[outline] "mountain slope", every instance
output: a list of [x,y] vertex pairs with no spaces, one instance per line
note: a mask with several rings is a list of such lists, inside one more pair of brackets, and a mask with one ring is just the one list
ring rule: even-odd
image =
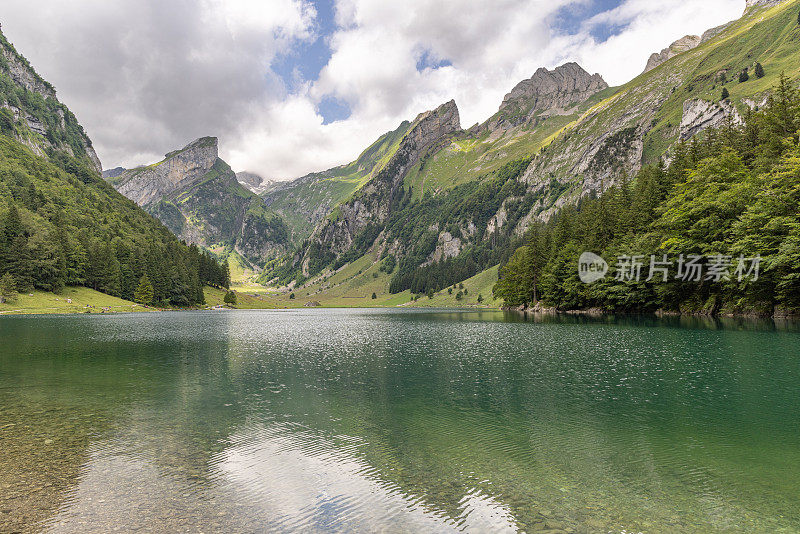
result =
[[45,155],[54,150],[62,152],[74,157],[86,164],[92,170],[100,173],[101,165],[90,140],[77,120],[67,107],[58,101],[54,87],[39,76],[26,59],[18,53],[11,43],[0,33],[0,121],[0,128],[3,134],[12,136],[38,155]]
[[313,173],[284,184],[279,184],[262,194],[271,209],[282,216],[289,226],[293,244],[298,245],[311,234],[315,226],[323,220],[332,210],[337,205],[348,198],[378,172],[396,152],[401,140],[412,123],[405,121],[396,129],[383,135],[363,151],[356,160],[348,164],[317,173]]
[[[780,2],[752,2],[742,18],[727,25],[712,37],[694,48],[680,54],[629,82],[566,130],[541,154],[534,158],[523,179],[532,187],[545,190],[554,178],[567,191],[555,202],[555,207],[575,202],[581,197],[604,190],[624,177],[630,179],[645,164],[656,163],[680,139],[686,139],[709,127],[721,124],[727,119],[736,120],[750,108],[761,104],[782,71],[795,80],[800,74],[800,43],[797,16],[798,1]],[[762,63],[766,75],[759,80],[753,75],[756,62]],[[537,212],[547,212],[554,204],[543,202],[534,207]],[[723,86],[730,92],[730,102],[719,103]],[[748,81],[738,82],[739,75],[744,69],[750,72]]]
[[[429,151],[408,169],[404,181],[416,199],[428,191],[441,191],[465,182],[478,179],[517,159],[526,157],[540,148],[547,139],[579,116],[602,97],[608,86],[598,74],[591,75],[574,63],[569,63],[552,70],[540,69],[528,80],[521,82],[506,96],[498,112],[484,123],[465,132],[460,130],[437,150]],[[272,209],[283,216],[292,230],[293,243],[297,245],[310,236],[315,227],[339,204],[346,201],[381,170],[396,152],[402,139],[412,126],[412,122],[404,122],[397,129],[382,136],[350,164],[319,173],[314,173],[275,188],[263,194]]]
[[[343,200],[328,217],[317,225],[308,243],[293,257],[292,264],[306,276],[314,275],[331,262],[335,268],[356,258],[378,241],[382,250],[405,259],[401,266],[403,271],[440,262],[460,254],[462,250],[483,240],[491,215],[515,194],[524,196],[517,187],[500,188],[513,175],[515,179],[524,168],[519,163],[610,91],[600,75],[591,75],[574,63],[564,65],[552,71],[540,69],[528,80],[523,81],[507,95],[498,112],[483,124],[465,131],[460,128],[456,105],[452,101],[417,117],[414,122],[400,127],[403,135],[384,166],[364,183],[360,190]],[[511,219],[524,206],[531,207],[531,200],[521,198],[512,208]],[[484,211],[494,205],[494,210],[485,217],[474,209]],[[446,214],[458,213],[459,220],[446,220]],[[478,206],[478,198],[494,195]],[[437,213],[429,216],[429,209]]]
[[[278,282],[297,280],[335,270],[372,249],[374,262],[392,256],[395,269],[392,290],[439,288],[505,260],[533,220],[548,220],[561,206],[573,205],[624,180],[632,180],[643,166],[671,158],[676,144],[727,120],[739,122],[748,109],[762,104],[782,71],[795,81],[800,75],[800,28],[797,21],[798,1],[750,1],[742,18],[706,32],[695,47],[696,38],[673,56],[619,88],[607,88],[601,78],[592,76],[572,63],[551,71],[541,70],[510,92],[494,117],[466,132],[455,126],[393,170],[390,178],[378,175],[361,188],[370,194],[356,193],[334,208],[332,214],[316,226],[308,243],[285,264],[269,269],[264,279],[274,276]],[[754,76],[757,61],[764,67],[764,77]],[[730,100],[720,102],[723,86],[728,89]],[[745,68],[749,73],[748,81],[737,81]]]
[[120,192],[160,220],[176,235],[185,241],[205,247],[216,245],[229,246],[249,261],[258,264],[285,252],[288,244],[288,231],[281,218],[269,210],[262,199],[241,185],[233,171],[218,155],[218,140],[212,137],[205,137],[191,143],[182,149],[167,154],[164,160],[151,165],[128,170],[107,180]]
[[[90,141],[68,108],[56,99],[55,92],[2,37],[3,66],[0,70],[0,118],[0,278],[4,299],[15,291],[28,291],[34,288],[57,292],[66,285],[85,286],[130,300],[138,296],[141,303],[159,303],[186,306],[203,302],[202,284],[226,285],[224,269],[209,256],[182,244],[164,226],[102,180]],[[149,290],[137,292],[140,286]]]

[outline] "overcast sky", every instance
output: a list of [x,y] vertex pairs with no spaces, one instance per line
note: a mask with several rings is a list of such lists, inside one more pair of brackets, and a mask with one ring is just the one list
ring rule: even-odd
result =
[[92,139],[105,168],[151,163],[200,136],[219,136],[222,156],[236,170],[250,170],[267,178],[286,179],[349,162],[380,134],[454,97],[465,128],[495,113],[505,93],[541,66],[552,68],[567,61],[576,61],[591,73],[598,72],[612,85],[624,83],[641,72],[650,53],[687,34],[697,34],[742,15],[744,0],[200,0],[1,0],[0,17],[4,33],[58,91],[59,97],[74,111]]

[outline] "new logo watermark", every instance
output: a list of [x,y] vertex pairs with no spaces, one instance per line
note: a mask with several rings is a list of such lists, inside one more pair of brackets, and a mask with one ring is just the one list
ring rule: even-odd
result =
[[583,252],[579,259],[579,276],[582,282],[589,284],[593,283],[605,277],[609,269],[608,263],[601,257],[591,252]]
[[[708,281],[712,283],[736,279],[740,282],[744,280],[757,281],[759,277],[761,257],[757,256],[753,257],[722,255],[703,256],[691,254],[687,255],[681,254],[676,257],[665,254],[660,256],[652,255],[625,255],[617,257],[614,279],[621,282],[641,282],[646,273],[645,282],[658,281],[665,282],[671,279],[692,282]],[[583,252],[578,261],[578,272],[580,280],[586,284],[590,284],[602,279],[608,274],[609,265],[603,258],[591,252]]]

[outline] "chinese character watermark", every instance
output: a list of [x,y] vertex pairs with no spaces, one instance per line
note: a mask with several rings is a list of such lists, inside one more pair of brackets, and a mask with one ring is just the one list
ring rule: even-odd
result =
[[[755,281],[759,279],[761,256],[747,257],[741,254],[738,258],[721,254],[706,256],[691,254],[687,255],[681,254],[675,259],[664,254],[660,256],[650,255],[648,263],[646,255],[622,255],[617,257],[615,280],[622,282],[640,282],[644,278],[644,282],[666,282],[672,279],[687,282],[706,282],[717,283],[735,279],[741,282],[745,280]],[[590,252],[584,252],[579,258],[579,277],[583,283],[591,284],[604,278],[609,270],[609,265],[603,258]]]

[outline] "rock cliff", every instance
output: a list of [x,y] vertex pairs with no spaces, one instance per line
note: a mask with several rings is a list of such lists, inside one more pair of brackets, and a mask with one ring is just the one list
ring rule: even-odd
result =
[[201,179],[211,170],[218,158],[218,139],[211,137],[205,137],[191,143],[181,150],[167,154],[164,160],[153,165],[135,168],[125,171],[114,180],[114,186],[123,194],[141,206],[145,206],[161,198],[189,188]]
[[737,125],[742,123],[742,119],[735,107],[729,102],[725,101],[714,103],[698,99],[684,101],[682,119],[680,125],[680,140],[687,140],[703,130],[720,126],[727,120],[731,120],[733,124]]
[[[338,256],[351,248],[358,237],[386,220],[392,208],[392,201],[401,190],[403,181],[409,169],[417,163],[422,157],[438,148],[455,134],[462,133],[458,108],[452,100],[435,109],[421,114],[413,121],[397,147],[396,151],[379,171],[349,200],[339,205],[335,216],[329,218],[316,228],[311,238],[315,244],[315,250]],[[310,248],[303,254],[303,269],[307,272],[308,268]],[[377,234],[368,242],[359,245],[370,247]]]
[[204,137],[193,142],[182,149],[167,154],[164,160],[155,164],[125,171],[109,180],[116,189],[159,219],[175,234],[188,242],[201,246],[224,245],[232,248],[249,261],[259,264],[286,252],[288,243],[288,232],[281,218],[268,210],[263,200],[240,184],[236,175],[225,162],[218,157],[218,140],[213,137]]
[[[0,84],[0,110],[6,110],[10,120],[9,129],[13,129],[15,138],[30,148],[38,155],[44,155],[51,149],[63,152],[86,162],[90,168],[99,173],[103,169],[89,138],[70,110],[57,99],[55,88],[41,77],[24,57],[18,53],[1,32],[0,35],[0,76],[8,81]],[[21,97],[11,91],[13,85],[22,90],[28,95],[37,95],[34,97]]]
[[653,53],[648,60],[644,72],[646,73],[662,64],[678,54],[692,49],[696,47],[703,41],[702,37],[695,35],[687,35],[674,42],[668,47],[657,53]]
[[545,68],[539,68],[532,77],[519,83],[505,96],[495,119],[490,121],[488,128],[491,132],[497,128],[513,126],[530,121],[540,115],[564,114],[565,111],[582,102],[599,91],[606,89],[608,85],[599,74],[591,75],[576,63],[570,62],[556,68],[551,71]]

